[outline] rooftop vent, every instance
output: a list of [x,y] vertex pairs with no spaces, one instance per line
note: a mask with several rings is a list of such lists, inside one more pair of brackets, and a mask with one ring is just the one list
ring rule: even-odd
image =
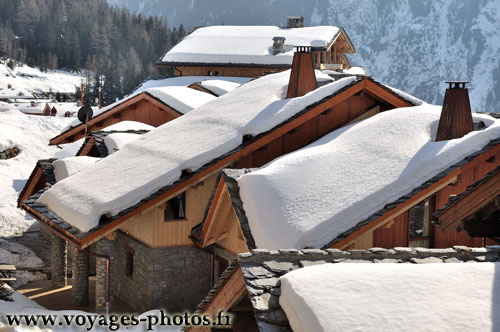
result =
[[313,64],[312,53],[312,47],[308,46],[297,46],[294,55],[288,88],[287,94],[287,98],[293,98],[305,95],[309,92],[316,89],[317,85]]
[[473,123],[469,98],[468,90],[465,86],[468,82],[459,82],[451,81],[447,82],[449,86],[445,94],[443,105],[436,138],[436,141],[448,140],[462,137],[473,130]]
[[301,16],[288,16],[287,19],[287,28],[297,28],[304,27],[304,18]]
[[276,36],[274,37],[273,38],[273,55],[275,55],[281,53],[285,53],[285,39],[287,38],[283,37]]

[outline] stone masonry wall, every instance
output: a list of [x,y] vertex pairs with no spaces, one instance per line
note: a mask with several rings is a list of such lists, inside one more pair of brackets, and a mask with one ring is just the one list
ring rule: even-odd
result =
[[[181,311],[194,310],[199,301],[204,298],[210,289],[210,254],[193,247],[150,248],[123,233],[118,232],[116,239],[115,294],[135,310],[143,312],[155,308],[161,308],[173,313]],[[126,253],[125,246],[131,247],[134,251],[134,257],[133,261],[134,269],[132,276],[126,276]]]
[[87,306],[89,303],[89,283],[88,279],[89,273],[89,256],[83,253],[79,252],[76,248],[72,247],[71,249],[72,263],[72,304],[75,306]]
[[51,255],[51,267],[52,283],[52,287],[58,288],[63,287],[67,285],[67,249],[65,241],[59,237],[55,235],[51,235],[52,250]]
[[[106,296],[107,292],[106,288],[107,274],[107,262],[106,258],[96,257],[96,288],[95,292],[96,304],[96,313],[101,314],[106,314]],[[109,305],[109,313],[113,313],[113,296],[115,260],[114,258],[115,254],[115,242],[104,238],[96,242],[96,253],[110,257],[109,264],[109,299],[108,297]]]

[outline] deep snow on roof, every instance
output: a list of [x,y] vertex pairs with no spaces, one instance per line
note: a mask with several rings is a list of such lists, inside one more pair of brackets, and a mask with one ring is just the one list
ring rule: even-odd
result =
[[472,132],[462,138],[434,143],[441,107],[424,104],[416,107],[397,109],[381,113],[364,121],[336,130],[308,146],[272,161],[260,170],[241,176],[238,180],[240,194],[253,237],[258,248],[274,249],[285,248],[320,248],[342,233],[352,228],[358,223],[444,170],[485,146],[492,140],[500,137],[500,121],[486,115],[474,114],[474,120],[483,120],[488,127],[481,131]]
[[293,331],[348,331],[353,329],[362,331],[496,331],[500,323],[500,279],[497,274],[500,268],[500,263],[399,264],[395,263],[381,264],[360,263],[362,264],[324,264],[306,267],[290,272],[281,277],[281,294],[279,302],[287,317]]
[[[274,26],[211,26],[198,29],[186,37],[165,55],[161,62],[198,63],[221,63],[244,64],[279,65],[291,65],[295,46],[328,47],[341,30],[337,27],[331,26],[321,26],[297,28],[281,28]],[[275,36],[285,37],[286,52],[273,55],[273,40]]]
[[[179,179],[184,169],[196,170],[220,156],[238,147],[242,143],[244,135],[255,135],[269,130],[311,105],[336,92],[355,81],[355,77],[347,77],[323,86],[301,97],[284,100],[288,84],[290,70],[280,73],[266,76],[243,85],[237,89],[207,103],[183,116],[156,128],[143,136],[127,144],[120,150],[90,167],[58,183],[45,192],[37,202],[50,206],[50,210],[70,224],[85,232],[98,225],[99,218],[105,214],[115,215],[126,208],[132,206],[155,192]],[[317,71],[317,77],[322,80],[330,78]],[[99,182],[99,186],[92,185]]]

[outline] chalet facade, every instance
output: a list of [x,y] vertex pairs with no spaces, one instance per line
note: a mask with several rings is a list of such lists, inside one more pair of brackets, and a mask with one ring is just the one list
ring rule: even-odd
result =
[[[455,231],[461,221],[474,214],[475,218],[486,217],[497,223],[497,211],[495,207],[498,191],[496,184],[500,162],[500,136],[494,135],[479,150],[475,150],[458,162],[448,164],[446,168],[434,177],[428,179],[419,185],[411,187],[406,194],[373,211],[369,217],[353,221],[349,226],[333,234],[329,240],[322,243],[321,248],[334,248],[344,250],[357,249],[406,247],[447,248],[457,244],[478,247],[493,243],[485,235],[472,237],[463,232]],[[234,255],[258,248],[250,227],[249,218],[240,194],[241,188],[238,179],[246,174],[254,172],[259,169],[237,168],[223,170],[217,181],[217,185],[202,223],[193,228],[191,236],[200,248],[209,248],[215,246]],[[454,94],[466,94],[466,89],[456,87],[447,90],[436,139],[449,140],[461,137],[475,128],[485,128],[481,121],[473,123],[470,107],[452,107],[446,101],[454,98]],[[443,125],[450,119],[468,118],[469,128],[461,131],[452,129],[457,123]],[[450,197],[464,192],[461,203],[447,203]],[[476,193],[467,193],[472,190],[466,188],[482,178],[485,185],[475,184]],[[435,211],[447,206],[447,211],[439,212],[440,223],[436,222]],[[246,202],[254,209],[260,210],[256,200]],[[480,201],[476,207],[472,207],[471,196]],[[457,217],[458,205],[464,215]],[[266,214],[276,216],[272,211],[266,210]],[[284,162],[288,168],[292,161]],[[354,173],[350,175],[356,177],[363,175]],[[487,190],[487,200],[482,190]],[[267,245],[263,248],[277,249]],[[261,232],[268,232],[255,226]],[[464,102],[468,106],[468,96]],[[283,170],[283,165],[276,168]],[[393,172],[389,167],[386,172]],[[281,209],[285,208],[282,200]],[[327,229],[321,232],[328,234]],[[332,187],[332,193],[337,188]],[[272,204],[266,200],[266,205]],[[311,196],[311,192],[304,195]]]
[[272,26],[214,26],[199,28],[187,36],[178,44],[171,49],[156,65],[160,68],[173,68],[175,76],[189,76],[193,75],[257,77],[267,74],[283,71],[291,68],[294,48],[298,46],[312,46],[313,64],[316,69],[338,70],[347,69],[351,67],[346,55],[355,53],[355,49],[344,29],[335,27],[304,27],[303,18],[299,17],[289,17],[287,28],[280,28]]
[[[196,169],[185,168],[177,179],[115,214],[103,214],[96,226],[83,231],[73,225],[70,219],[61,219],[60,212],[41,202],[41,197],[60,185],[44,187],[20,203],[20,207],[25,210],[53,233],[53,278],[62,283],[65,266],[64,242],[72,247],[73,262],[88,259],[88,255],[96,255],[97,284],[96,288],[97,310],[103,313],[114,294],[138,312],[161,306],[169,311],[192,310],[208,291],[234,254],[217,248],[201,249],[192,244],[191,229],[202,222],[220,170],[231,165],[238,167],[259,167],[280,156],[309,144],[325,134],[348,123],[354,122],[393,108],[413,105],[412,101],[368,77],[360,76],[337,77],[335,81],[329,77],[320,75],[310,91],[302,86],[303,79],[293,82],[298,75],[293,69],[290,77],[284,73],[263,77],[198,108],[189,114],[150,132],[140,143],[154,142],[163,132],[169,133],[185,123],[190,130],[196,130],[197,116],[209,123],[219,123],[223,117],[232,123],[244,113],[231,114],[224,108],[236,106],[246,113],[256,112],[251,118],[272,116],[271,120],[263,122],[269,129],[247,129],[242,141],[228,152],[218,152]],[[217,138],[204,138],[205,132],[197,130],[198,136],[188,133],[179,141],[156,148],[149,145],[149,153],[160,157],[171,154],[165,150],[192,146],[191,139],[206,144]],[[280,119],[268,112],[276,109],[275,91],[283,91],[298,82],[295,93],[279,102],[285,105],[299,105],[292,114]],[[73,266],[74,281],[79,282],[73,296],[77,303],[89,301],[83,296],[88,273],[81,265]],[[119,168],[126,167],[130,172],[134,169],[117,160],[132,151],[124,150],[116,154],[116,162],[110,167],[121,184],[126,176]],[[91,180],[85,175],[87,181],[101,184],[93,187],[93,195],[97,194],[96,190],[107,185],[96,179]],[[112,158],[104,158],[94,166],[103,166]],[[103,175],[102,171],[92,170],[90,177]],[[82,171],[69,178],[69,182],[87,172]],[[296,67],[295,71],[308,71],[314,75],[313,70]],[[308,50],[299,56],[312,58]]]

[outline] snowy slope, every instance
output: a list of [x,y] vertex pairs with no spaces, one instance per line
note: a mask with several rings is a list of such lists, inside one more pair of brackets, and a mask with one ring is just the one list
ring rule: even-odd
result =
[[304,15],[306,25],[331,25],[344,27],[358,53],[349,57],[354,65],[364,66],[377,79],[399,88],[433,104],[442,104],[445,89],[444,80],[462,79],[471,81],[471,107],[477,111],[500,112],[500,62],[498,56],[500,49],[500,35],[497,30],[500,25],[500,0],[406,0],[384,1],[354,0],[350,1],[338,0],[269,0],[244,1],[222,0],[217,1],[193,0],[187,6],[184,0],[141,0],[107,0],[147,14],[164,15],[169,23],[176,26],[182,23],[187,27],[210,25],[274,25],[283,26],[287,15]]
[[243,175],[238,180],[241,196],[252,234],[258,248],[272,249],[287,248],[320,248],[342,233],[431,178],[474,152],[479,150],[492,140],[500,137],[500,121],[485,115],[474,115],[474,120],[483,120],[488,127],[483,130],[470,133],[459,139],[438,142],[434,141],[442,107],[424,104],[416,107],[397,109],[381,113],[364,121],[336,130],[302,149],[276,159],[257,171]]
[[0,161],[0,236],[9,236],[21,233],[29,228],[34,221],[26,216],[24,212],[17,208],[17,199],[36,163],[39,159],[50,158],[59,148],[48,145],[49,139],[59,133],[72,119],[68,118],[33,116],[26,115],[18,111],[0,112],[0,152],[5,148],[19,147],[21,153],[15,158]]
[[302,268],[288,273],[281,277],[281,294],[279,302],[289,321],[293,331],[395,331],[434,331],[438,332],[497,331],[500,324],[500,279],[497,274],[500,267],[500,263],[483,263],[479,264],[463,263],[429,264],[362,264],[325,264]]
[[[42,72],[37,68],[30,67],[26,65],[16,67],[12,70],[4,63],[0,63],[0,98],[7,96],[12,94],[18,98],[33,94],[56,93],[74,93],[77,87],[79,87],[84,78],[83,74],[76,74],[63,71],[56,71]],[[18,96],[20,91],[25,96]],[[7,88],[11,84],[11,89]]]

